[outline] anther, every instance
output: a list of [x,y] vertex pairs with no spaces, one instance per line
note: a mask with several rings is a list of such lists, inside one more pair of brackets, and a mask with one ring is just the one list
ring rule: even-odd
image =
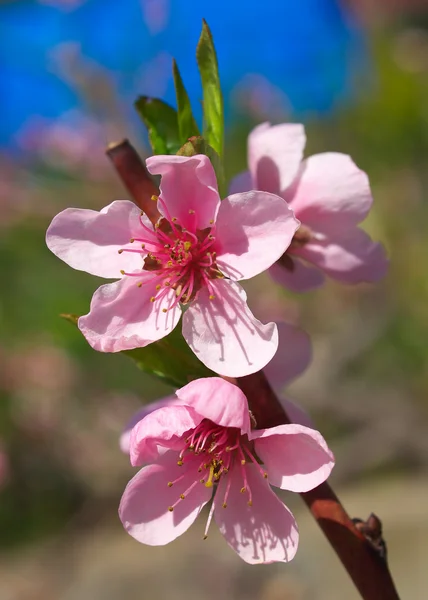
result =
[[167,486],[168,484],[168,487],[172,487],[173,486],[173,482],[169,481],[171,482],[168,482]]
[[212,218],[209,222],[210,224],[214,224],[214,220]]
[[137,287],[141,288],[143,284],[141,283],[143,282],[139,282],[137,285]]
[[163,313],[167,313],[168,309],[164,308],[162,310]]
[[171,220],[172,222],[176,222],[177,220],[177,218],[176,217],[172,217]]
[[203,540],[206,540],[208,537],[209,536],[205,534],[203,537]]
[[123,249],[119,249],[118,252],[118,254],[122,254],[123,253]]
[[215,299],[215,295],[209,295],[209,300],[214,300]]
[[161,285],[159,284],[155,286],[157,287],[154,289],[159,290],[161,289]]
[[124,270],[120,270],[120,272],[123,276],[125,273],[125,271]]
[[152,195],[151,198],[152,201],[158,201],[158,196],[154,195]]
[[135,241],[134,237],[133,239],[132,237],[130,240],[130,243],[134,243]]
[[182,466],[183,465],[183,461],[182,460],[178,460],[177,463],[178,466]]
[[241,465],[245,465],[246,464],[246,460],[244,459],[241,460]]
[[242,494],[246,492],[246,490],[247,492],[246,487],[242,487],[240,491],[241,494],[242,492]]
[[269,473],[265,472],[264,471],[263,476],[266,480],[268,478],[268,474]]
[[184,494],[180,494],[180,498],[183,499],[185,499],[185,495]]
[[227,508],[227,504],[225,503],[223,503],[222,506],[223,508]]
[[144,249],[145,249],[145,244],[143,244],[145,243],[141,244],[141,248]]
[[253,505],[252,499],[251,501],[250,499],[247,503],[249,507],[252,507]]
[[150,298],[150,302],[154,303],[155,301],[155,297],[153,296]]
[[200,483],[203,484],[205,483],[205,479],[200,479]]
[[174,509],[173,506],[169,506],[168,509],[168,511],[173,512]]
[[195,214],[195,211],[193,209],[189,209],[189,214]]

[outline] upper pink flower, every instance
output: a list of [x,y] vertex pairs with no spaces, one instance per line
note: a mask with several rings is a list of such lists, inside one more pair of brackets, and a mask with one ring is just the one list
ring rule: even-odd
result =
[[67,209],[54,218],[47,232],[47,245],[55,254],[74,268],[107,278],[122,277],[119,281],[102,286],[94,293],[89,314],[79,318],[79,327],[91,346],[97,350],[111,352],[145,346],[169,334],[179,321],[184,304],[182,333],[186,341],[201,361],[217,373],[228,376],[241,376],[260,370],[275,354],[278,341],[277,329],[274,323],[264,325],[255,318],[247,306],[245,292],[236,281],[253,277],[268,268],[283,255],[299,225],[292,212],[279,196],[261,191],[234,194],[220,202],[214,170],[208,158],[202,154],[193,157],[169,156],[155,156],[146,160],[150,173],[162,175],[158,208],[162,216],[155,228],[131,201],[116,201],[99,212],[81,209]]
[[250,133],[248,140],[248,157],[249,171],[237,176],[230,187],[235,191],[257,189],[281,195],[293,210],[301,225],[286,253],[270,270],[272,277],[279,283],[295,291],[306,291],[323,285],[325,274],[341,282],[352,284],[377,281],[385,275],[388,263],[383,246],[374,242],[358,225],[369,213],[372,203],[372,197],[367,175],[357,167],[349,156],[339,153],[321,153],[302,160],[306,140],[303,126],[298,124],[282,124],[274,126],[264,122]]
[[327,479],[334,465],[334,458],[325,441],[318,432],[301,425],[283,425],[267,429],[251,429],[247,400],[239,388],[219,378],[207,378],[194,381],[178,391],[177,395],[185,404],[161,408],[147,416],[135,426],[131,436],[131,461],[134,466],[147,463],[128,484],[121,500],[119,514],[125,529],[138,541],[151,545],[165,545],[185,532],[195,520],[204,506],[214,496],[208,519],[205,535],[213,517],[229,545],[248,563],[286,562],[294,558],[298,542],[298,531],[294,517],[272,491],[269,484],[295,492],[307,492]]

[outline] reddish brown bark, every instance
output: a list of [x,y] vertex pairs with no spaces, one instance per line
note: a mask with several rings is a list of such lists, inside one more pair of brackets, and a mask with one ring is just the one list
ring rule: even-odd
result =
[[[309,492],[300,494],[349,574],[364,600],[399,600],[387,563],[375,550],[370,542],[361,530],[357,529],[328,483],[324,483]],[[158,191],[136,151],[126,139],[122,142],[109,146],[107,152],[124,184],[133,199],[152,221],[156,221],[159,215],[155,203],[151,199]],[[240,387],[248,399],[249,405],[258,427],[264,428],[291,422],[262,371],[248,376],[236,379],[226,378]]]
[[146,214],[153,224],[156,223],[160,215],[158,211],[156,201],[152,200],[153,196],[158,194],[159,190],[147,170],[139,155],[127,139],[120,142],[110,144],[105,152],[113,164],[121,180],[134,201]]

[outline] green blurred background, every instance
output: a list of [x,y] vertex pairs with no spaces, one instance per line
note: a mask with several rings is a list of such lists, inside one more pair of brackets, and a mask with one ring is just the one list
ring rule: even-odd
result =
[[[94,353],[74,327],[59,317],[60,312],[86,314],[91,295],[100,282],[91,276],[71,270],[47,251],[43,236],[52,216],[67,206],[99,208],[127,196],[103,154],[89,157],[86,165],[61,161],[57,151],[25,161],[4,151],[0,163],[0,262],[2,275],[0,317],[0,599],[112,600],[118,598],[214,598],[283,600],[359,598],[298,497],[285,496],[301,525],[301,546],[293,564],[253,568],[239,561],[213,528],[207,541],[202,542],[203,519],[184,537],[165,548],[142,547],[123,532],[116,513],[122,490],[133,472],[117,441],[123,427],[140,404],[169,393],[171,389],[137,370],[128,357]],[[385,244],[392,260],[389,275],[380,285],[348,288],[329,282],[325,289],[302,296],[287,294],[262,276],[247,284],[251,307],[261,319],[284,318],[303,326],[313,338],[314,360],[308,372],[293,385],[289,394],[309,411],[336,454],[337,465],[330,481],[341,494],[351,515],[366,518],[372,510],[383,519],[391,567],[404,598],[425,599],[428,576],[421,560],[428,550],[428,483],[424,477],[428,464],[428,309],[428,11],[387,11],[361,10],[369,74],[357,75],[355,99],[321,115],[304,114],[308,140],[307,155],[328,150],[348,153],[369,175],[376,203],[365,228]],[[229,123],[225,162],[229,177],[245,167],[246,137],[257,117],[235,112]],[[135,139],[134,125],[118,120],[110,130]],[[286,109],[274,119],[288,118]]]

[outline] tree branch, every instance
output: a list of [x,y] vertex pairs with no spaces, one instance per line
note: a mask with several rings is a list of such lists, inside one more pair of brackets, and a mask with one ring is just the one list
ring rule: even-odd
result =
[[[349,574],[364,600],[400,600],[385,560],[376,551],[363,531],[355,526],[329,484],[325,482],[309,492],[300,494]],[[156,205],[150,198],[158,194],[158,190],[137,153],[128,140],[108,146],[107,153],[125,186],[138,206],[145,212],[152,222],[156,222],[159,216]],[[260,429],[291,422],[262,371],[237,379],[226,378],[241,388],[248,400],[250,409]]]

